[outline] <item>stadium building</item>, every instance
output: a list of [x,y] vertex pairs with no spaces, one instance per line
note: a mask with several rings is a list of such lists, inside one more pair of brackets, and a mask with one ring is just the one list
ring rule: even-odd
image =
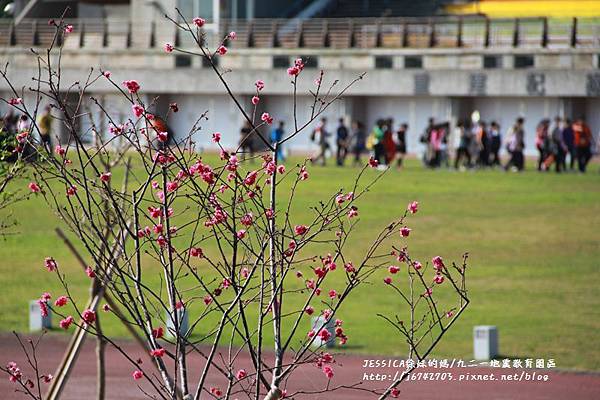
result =
[[[84,80],[91,66],[110,70],[115,80],[138,79],[149,104],[157,97],[155,113],[165,114],[171,102],[178,102],[180,111],[168,119],[175,135],[185,136],[200,114],[209,110],[208,118],[195,140],[199,146],[209,146],[209,133],[221,131],[225,146],[236,145],[243,119],[204,59],[190,55],[164,52],[163,43],[170,42],[185,50],[195,51],[193,41],[163,17],[166,12],[176,20],[175,6],[188,18],[204,16],[206,44],[213,50],[227,33],[235,30],[237,38],[229,42],[227,55],[217,57],[218,67],[225,71],[232,90],[250,110],[255,79],[267,82],[260,108],[291,126],[293,121],[292,86],[286,70],[298,56],[307,61],[298,86],[298,107],[300,119],[308,117],[312,91],[320,70],[325,70],[324,85],[339,80],[334,93],[365,71],[367,76],[355,84],[344,97],[325,112],[332,131],[340,117],[364,122],[368,129],[380,118],[393,118],[396,126],[403,121],[409,124],[408,152],[420,152],[418,138],[430,117],[453,124],[478,110],[483,120],[500,122],[503,132],[520,116],[525,117],[527,153],[534,153],[535,126],[543,118],[584,116],[595,134],[600,131],[600,1],[528,1],[527,18],[516,18],[523,2],[505,0],[470,2],[443,1],[295,0],[264,1],[256,0],[139,0],[85,1],[19,0],[6,7],[11,16],[0,19],[0,62],[9,64],[9,76],[20,87],[29,87],[38,70],[30,49],[43,49],[51,41],[54,28],[47,23],[49,18],[58,18],[68,5],[67,17],[75,32],[64,37],[63,79],[67,82]],[[99,99],[113,115],[125,122],[132,112],[114,87],[101,80],[94,85],[90,94]],[[308,133],[289,145],[301,152],[311,147]],[[99,117],[94,120],[100,134],[107,131],[106,122]],[[91,120],[80,127],[83,136],[91,135]],[[0,81],[0,97],[10,97],[6,83]],[[90,116],[98,115],[96,108],[89,104]],[[25,93],[25,101],[34,100]]]

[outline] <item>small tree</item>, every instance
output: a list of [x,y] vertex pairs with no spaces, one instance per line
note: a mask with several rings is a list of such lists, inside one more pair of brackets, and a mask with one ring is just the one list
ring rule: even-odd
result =
[[[74,234],[92,262],[86,273],[96,281],[94,296],[85,306],[70,294],[69,278],[50,254],[43,265],[61,281],[65,293],[55,299],[45,292],[38,300],[43,313],[50,308],[61,318],[60,326],[67,331],[72,324],[114,346],[131,365],[133,380],[145,380],[152,392],[143,391],[152,398],[198,400],[203,393],[216,398],[280,399],[337,390],[333,382],[335,358],[322,347],[333,339],[343,346],[349,339],[352,321],[340,321],[337,312],[358,287],[387,270],[387,277],[373,281],[395,295],[404,311],[392,316],[381,315],[408,346],[408,357],[420,361],[427,357],[468,304],[465,282],[466,256],[460,265],[447,266],[439,256],[424,265],[412,258],[405,241],[411,230],[406,226],[407,218],[418,211],[418,202],[409,203],[404,213],[383,226],[359,259],[349,259],[346,246],[359,221],[358,202],[383,175],[366,173],[378,163],[372,159],[359,171],[352,189],[334,191],[329,198],[313,203],[311,219],[299,220],[295,199],[300,186],[310,184],[310,173],[306,161],[290,169],[278,161],[278,148],[302,133],[363,75],[334,94],[336,83],[325,89],[322,71],[316,81],[309,119],[301,122],[296,113],[296,86],[305,65],[300,58],[288,69],[293,91],[294,132],[273,144],[257,133],[274,120],[266,111],[257,119],[257,108],[265,83],[258,79],[250,113],[233,93],[214,59],[227,53],[226,42],[235,40],[235,31],[228,34],[213,52],[204,46],[201,18],[181,22],[171,21],[195,40],[197,53],[166,44],[166,52],[178,51],[205,58],[266,151],[259,156],[259,165],[242,158],[240,150],[221,147],[220,134],[214,132],[209,139],[221,148],[217,162],[209,162],[194,151],[192,139],[205,116],[201,115],[187,134],[170,139],[165,122],[179,108],[173,103],[164,119],[151,113],[152,104],[145,104],[140,95],[142,88],[133,78],[120,83],[107,71],[90,70],[86,81],[68,86],[78,99],[69,101],[61,89],[67,87],[61,80],[59,38],[74,29],[61,21],[56,23],[55,41],[45,54],[37,54],[39,72],[33,92],[38,100],[34,111],[22,103],[12,105],[35,121],[30,131],[20,133],[19,140],[36,148],[36,160],[32,165],[31,191],[42,197]],[[110,306],[99,304],[104,292],[117,302],[125,321],[143,337],[160,375],[156,376],[103,332],[99,324],[99,311],[111,312]],[[69,141],[50,150],[35,139],[37,108],[43,99],[58,113]],[[131,117],[121,123],[88,93],[100,79],[108,80],[131,106]],[[323,371],[323,389],[286,394],[286,382],[294,379],[294,372],[302,364],[313,364]],[[33,378],[27,378],[14,362],[3,369],[27,396],[42,399],[40,384],[53,378],[41,372],[32,361]],[[89,100],[110,125],[110,135],[103,135],[92,117],[91,130],[96,140],[92,146],[83,143],[79,130],[83,118],[91,118],[84,105]],[[188,354],[199,353],[204,361],[198,381],[190,381]],[[398,397],[398,386],[411,371],[411,367],[387,388],[371,391],[380,398]],[[436,291],[444,289],[455,295],[451,305],[442,305],[436,298]],[[243,352],[249,355],[252,368],[241,368],[238,359]],[[219,388],[211,382],[214,374],[224,377],[228,385]],[[33,360],[37,345],[22,346]],[[11,85],[14,98],[24,97],[23,92]],[[65,304],[72,303],[74,314],[63,312]],[[323,317],[314,326],[310,320],[312,315]],[[190,315],[190,325],[184,325],[183,313]],[[326,283],[337,287],[324,293]],[[5,69],[1,75],[11,84]]]

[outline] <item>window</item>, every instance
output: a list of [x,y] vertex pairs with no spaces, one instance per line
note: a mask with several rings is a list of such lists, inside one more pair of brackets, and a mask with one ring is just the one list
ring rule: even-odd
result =
[[[205,68],[210,68],[211,66],[211,64],[208,58],[204,57],[202,57],[202,67]],[[219,65],[219,57],[213,57],[212,60],[216,67],[217,66]]]
[[273,68],[286,68],[290,67],[290,60],[289,56],[273,56]]
[[404,59],[404,67],[408,69],[418,69],[422,68],[422,57],[420,56],[406,56]]
[[525,68],[529,68],[534,66],[534,57],[531,55],[515,55],[514,58],[514,68],[519,69]]
[[393,67],[393,61],[392,57],[388,56],[376,56],[375,59],[375,68],[378,69],[392,69]]
[[314,56],[307,55],[299,57],[303,60],[305,68],[318,68],[318,58],[319,57],[315,56]]
[[190,56],[182,55],[176,55],[175,60],[175,67],[178,68],[187,68],[191,67],[191,58]]
[[502,68],[502,60],[501,56],[495,55],[487,55],[483,57],[483,66],[485,69],[489,69]]

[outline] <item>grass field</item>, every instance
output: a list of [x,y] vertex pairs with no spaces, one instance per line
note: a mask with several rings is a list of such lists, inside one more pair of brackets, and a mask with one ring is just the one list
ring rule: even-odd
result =
[[[595,164],[587,175],[571,174],[540,174],[533,171],[517,174],[494,171],[463,172],[425,170],[412,160],[404,171],[390,171],[360,205],[361,217],[360,228],[353,240],[353,252],[364,250],[363,243],[395,215],[402,213],[409,201],[416,199],[421,205],[419,213],[409,221],[412,231],[410,241],[412,255],[425,261],[438,254],[446,259],[459,261],[463,252],[470,252],[470,268],[468,282],[473,303],[436,351],[437,356],[470,358],[472,353],[472,329],[474,325],[491,324],[499,326],[501,356],[524,358],[554,358],[558,367],[600,371],[600,297],[598,271],[600,264],[600,175]],[[58,284],[43,272],[43,258],[52,254],[67,271],[75,272],[69,280],[77,296],[85,297],[88,281],[73,258],[53,232],[58,222],[40,199],[33,198],[11,207],[11,213],[20,223],[14,233],[0,240],[0,331],[27,331],[27,301],[38,297],[42,291],[60,292]],[[400,303],[391,301],[391,291],[365,287],[343,307],[342,316],[348,323],[352,352],[402,355],[404,348],[388,326],[374,315],[374,310],[393,313]],[[349,188],[355,175],[351,169],[313,167],[310,182],[300,191],[299,204],[305,210],[318,199],[327,197],[341,187]],[[115,335],[126,336],[124,328],[115,321],[105,320],[104,328]]]

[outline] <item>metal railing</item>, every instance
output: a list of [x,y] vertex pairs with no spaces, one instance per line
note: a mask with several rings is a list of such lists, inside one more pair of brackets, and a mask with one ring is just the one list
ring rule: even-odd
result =
[[[553,19],[539,18],[517,19],[487,19],[483,17],[435,17],[431,18],[373,18],[285,19],[223,20],[218,24],[219,32],[208,29],[204,32],[207,45],[216,45],[230,31],[236,31],[237,39],[228,45],[235,48],[331,48],[335,49],[400,48],[500,48],[504,47],[523,48],[600,48],[600,19]],[[68,48],[121,48],[146,49],[161,48],[165,42],[174,42],[181,47],[190,47],[194,44],[185,32],[180,32],[168,21],[154,21],[143,25],[133,24],[128,20],[106,19],[75,19],[67,22],[75,27],[74,33],[60,36],[58,40]],[[48,24],[47,20],[25,19],[16,25],[11,21],[0,21],[0,47],[14,47],[49,46],[54,36],[55,28]]]

